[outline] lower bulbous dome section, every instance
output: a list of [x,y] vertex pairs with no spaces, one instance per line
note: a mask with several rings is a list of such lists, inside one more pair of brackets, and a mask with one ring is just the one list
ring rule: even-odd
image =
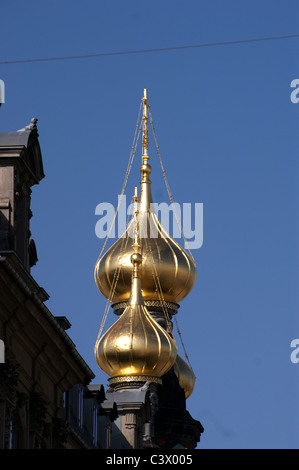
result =
[[97,363],[101,369],[105,372],[112,378],[117,377],[136,378],[136,376],[147,377],[160,377],[168,371],[173,365],[176,359],[177,352],[177,348],[174,342],[170,336],[150,315],[144,305],[128,305],[121,316],[107,331],[97,342],[95,346],[95,355]]
[[192,370],[186,362],[178,355],[177,354],[176,360],[174,364],[174,371],[178,379],[179,383],[179,384],[183,389],[185,393],[185,397],[187,398],[192,394],[195,384],[195,376]]

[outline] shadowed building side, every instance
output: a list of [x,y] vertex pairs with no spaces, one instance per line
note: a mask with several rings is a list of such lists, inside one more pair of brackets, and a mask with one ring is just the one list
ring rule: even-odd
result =
[[90,385],[94,377],[94,373],[81,356],[66,331],[72,326],[64,315],[53,316],[45,304],[50,295],[35,281],[31,274],[31,269],[38,261],[37,250],[30,231],[31,207],[31,188],[44,178],[43,165],[36,124],[38,119],[33,119],[29,126],[16,132],[8,132],[0,133],[0,338],[5,347],[5,360],[0,362],[0,449],[45,449],[63,448],[76,449],[107,448],[110,441],[110,434],[106,429],[112,426],[118,414],[114,403],[109,407],[101,407],[105,397],[103,387]]

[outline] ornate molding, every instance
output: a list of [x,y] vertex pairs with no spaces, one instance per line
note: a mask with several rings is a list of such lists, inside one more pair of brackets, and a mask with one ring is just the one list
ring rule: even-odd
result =
[[16,395],[16,388],[18,383],[19,375],[19,364],[13,363],[8,360],[3,364],[0,365],[0,397],[6,398],[13,402],[15,401]]
[[42,436],[46,423],[45,421],[47,409],[47,405],[46,401],[42,398],[41,393],[34,392],[30,394],[30,430],[37,433]]
[[[159,300],[145,300],[144,303],[147,308],[152,308],[150,307],[157,308],[161,308],[161,309],[165,306],[167,309],[172,311],[172,314],[176,314],[180,306],[178,304],[169,302],[163,302]],[[112,305],[112,310],[113,308],[114,313],[120,315],[127,306],[128,302],[119,302]]]
[[125,418],[125,428],[130,429],[135,429],[137,426],[137,417],[135,413],[126,413]]
[[68,422],[67,421],[63,419],[55,418],[53,421],[53,433],[55,441],[56,446],[60,448],[64,447],[64,445],[67,441],[69,433],[70,426]]
[[26,126],[25,125],[25,130],[29,130],[34,131],[37,133],[37,123],[38,119],[36,118],[32,118],[30,124]]
[[109,384],[131,383],[134,382],[144,382],[142,383],[148,382],[152,382],[160,384],[163,382],[160,378],[152,376],[132,375],[129,376],[123,376],[111,377],[109,380]]

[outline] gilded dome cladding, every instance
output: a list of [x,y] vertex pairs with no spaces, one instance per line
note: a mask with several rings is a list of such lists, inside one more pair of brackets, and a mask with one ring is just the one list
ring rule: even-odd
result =
[[176,360],[174,364],[174,371],[177,376],[179,383],[179,385],[183,388],[185,393],[185,397],[187,398],[192,394],[195,384],[195,376],[190,366],[178,355],[177,354]]
[[[141,269],[142,285],[142,292],[144,300],[161,300],[161,293],[157,287],[157,277],[158,277],[164,300],[166,301],[178,303],[186,297],[193,287],[196,277],[196,268],[192,259],[173,238],[165,232],[155,212],[150,212],[150,221],[157,228],[158,237],[140,237],[140,244],[143,261]],[[107,298],[109,297],[115,273],[119,271],[119,276],[112,300],[114,303],[127,301],[130,295],[131,281],[131,265],[130,258],[133,252],[132,244],[132,240],[130,236],[130,226],[124,237],[116,241],[97,263],[95,267],[95,281],[100,292]],[[148,213],[139,213],[139,220],[140,224],[149,225],[147,221],[148,217]]]
[[168,371],[173,365],[176,358],[177,349],[175,343],[164,329],[152,318],[143,305],[137,305],[133,306],[129,305],[119,319],[109,328],[96,345],[95,350],[95,356],[99,367],[111,377],[124,376],[149,376],[160,377]]
[[[172,326],[170,319],[171,315],[165,306],[166,303],[177,304],[186,297],[193,287],[196,277],[196,267],[193,259],[166,231],[159,220],[152,201],[150,176],[151,168],[148,162],[147,100],[145,91],[143,102],[143,154],[142,154],[140,200],[135,189],[135,199],[134,214],[124,234],[97,261],[94,273],[96,285],[103,295],[115,304],[124,303],[124,310],[116,322],[101,336],[103,322],[95,347],[95,357],[100,368],[109,375],[113,383],[136,382],[136,377],[159,382],[161,377],[173,367],[181,386],[184,390],[186,397],[192,393],[195,378],[191,368],[177,355],[177,347],[173,338]],[[149,312],[146,307],[144,301],[159,301],[160,305]],[[161,322],[162,312],[165,317]],[[167,327],[163,327],[166,319]]]

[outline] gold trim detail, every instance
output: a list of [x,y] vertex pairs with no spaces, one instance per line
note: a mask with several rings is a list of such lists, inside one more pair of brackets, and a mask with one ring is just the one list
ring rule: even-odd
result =
[[111,384],[127,383],[132,382],[152,382],[160,384],[162,384],[162,380],[158,377],[150,376],[136,375],[132,375],[130,376],[122,376],[112,377],[108,379],[110,385]]
[[[144,303],[147,308],[150,307],[160,307],[162,308],[164,304],[166,308],[176,311],[179,309],[179,305],[175,303],[168,302],[164,302],[157,300],[145,300]],[[114,310],[118,310],[123,309],[127,307],[127,302],[120,302],[112,305],[112,309]]]

